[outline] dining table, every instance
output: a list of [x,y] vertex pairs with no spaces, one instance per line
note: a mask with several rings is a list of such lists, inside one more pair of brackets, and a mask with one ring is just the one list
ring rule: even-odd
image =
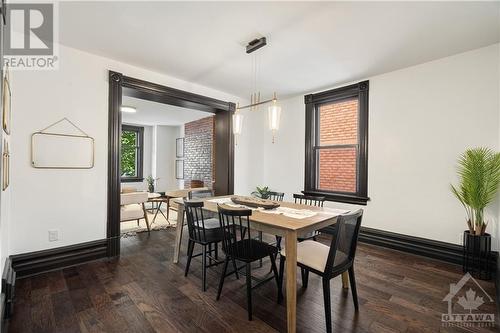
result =
[[[287,258],[285,262],[287,330],[288,333],[296,333],[297,307],[297,238],[336,223],[338,216],[348,211],[323,207],[319,207],[304,205],[284,201],[279,203],[280,207],[267,211],[260,209],[253,209],[250,219],[250,229],[273,235],[282,236],[285,240],[285,250]],[[174,254],[173,262],[178,264],[181,246],[184,222],[184,207],[182,198],[173,200],[178,204],[178,208]],[[236,195],[220,196],[200,199],[204,202],[204,209],[211,212],[218,212],[218,205],[232,205],[231,197]],[[345,272],[342,276],[342,287],[348,289],[348,276]]]

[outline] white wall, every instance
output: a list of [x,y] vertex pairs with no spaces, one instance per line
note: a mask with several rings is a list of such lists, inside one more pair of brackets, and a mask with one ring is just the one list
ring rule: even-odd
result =
[[156,184],[156,191],[163,191],[178,189],[178,183],[175,172],[176,148],[176,139],[180,137],[181,131],[180,126],[154,126],[155,165],[154,178],[159,178]]
[[[460,243],[462,233],[466,226],[463,208],[449,191],[449,184],[456,181],[455,169],[457,157],[468,147],[484,146],[499,149],[499,44],[370,78],[369,105],[369,178],[368,190],[371,200],[365,208],[364,226],[453,243]],[[282,101],[282,121],[276,143],[272,145],[270,131],[264,130],[264,183],[275,189],[289,194],[303,190],[304,166],[305,107],[302,95]],[[494,247],[498,249],[499,227],[491,225],[488,230],[496,237]],[[498,210],[491,206],[490,213],[498,226]],[[329,203],[329,206],[359,208],[353,205]],[[266,123],[256,125],[265,129]]]
[[[13,73],[13,112],[12,153],[12,194],[10,240],[10,254],[15,254],[62,246],[99,239],[106,238],[107,186],[108,84],[108,70],[120,71],[126,75],[227,101],[237,101],[238,98],[225,93],[133,66],[66,47],[61,45],[59,57],[60,65],[57,71],[20,71]],[[30,134],[66,116],[95,139],[95,168],[88,170],[47,170],[35,169],[30,166]],[[48,242],[48,229],[56,229],[60,231],[60,241]]]

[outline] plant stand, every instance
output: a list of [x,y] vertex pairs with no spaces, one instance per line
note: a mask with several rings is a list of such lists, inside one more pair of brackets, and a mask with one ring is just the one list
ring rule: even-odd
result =
[[475,278],[483,280],[490,280],[492,277],[492,268],[491,238],[490,234],[478,235],[471,234],[468,230],[464,231],[463,240],[463,271],[468,272]]

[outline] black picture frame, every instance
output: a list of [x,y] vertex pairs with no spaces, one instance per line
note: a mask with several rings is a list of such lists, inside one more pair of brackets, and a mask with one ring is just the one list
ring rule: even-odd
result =
[[4,24],[4,26],[7,22],[6,21],[6,13],[7,9],[6,2],[5,0],[1,0],[0,9],[1,10],[2,22],[0,22],[0,24]]
[[176,157],[179,158],[183,158],[184,156],[184,138],[177,138],[176,141]]
[[175,170],[176,175],[176,179],[184,179],[184,160],[177,159],[176,161]]

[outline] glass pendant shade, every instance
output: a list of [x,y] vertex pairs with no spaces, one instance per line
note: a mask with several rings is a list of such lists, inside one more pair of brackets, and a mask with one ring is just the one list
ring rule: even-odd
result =
[[281,111],[281,107],[274,102],[273,103],[270,107],[269,105],[268,111],[269,129],[273,131],[273,132],[279,130]]
[[238,135],[241,134],[242,129],[243,121],[244,116],[243,115],[239,113],[235,113],[232,117],[233,117],[233,133],[234,135]]

